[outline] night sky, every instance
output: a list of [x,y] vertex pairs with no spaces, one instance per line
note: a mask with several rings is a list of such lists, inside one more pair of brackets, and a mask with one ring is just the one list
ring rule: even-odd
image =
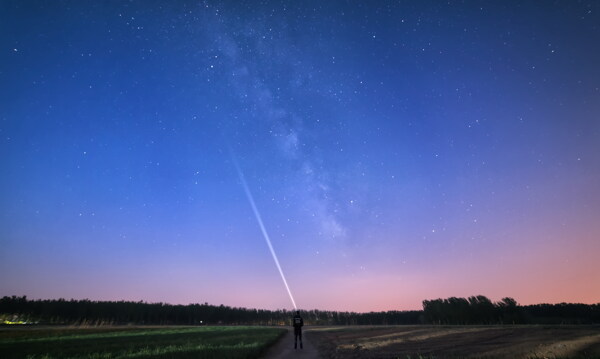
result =
[[299,308],[362,311],[420,309],[423,299],[483,294],[495,301],[510,295],[522,304],[567,302],[600,303],[600,1],[292,1],[288,2],[230,1],[0,1],[0,295],[26,295],[30,298],[53,298],[218,304],[267,309],[294,309],[245,190],[243,177]]

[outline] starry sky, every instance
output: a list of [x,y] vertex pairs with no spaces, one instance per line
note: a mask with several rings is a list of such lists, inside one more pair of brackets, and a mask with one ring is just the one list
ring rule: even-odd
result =
[[0,295],[25,295],[29,297],[215,304],[268,309],[293,308],[245,191],[243,176],[299,308],[360,311],[421,309],[421,300],[482,294],[495,301],[509,295],[522,304],[569,302],[600,303],[600,95],[600,3],[596,1],[85,1],[4,1],[0,2]]

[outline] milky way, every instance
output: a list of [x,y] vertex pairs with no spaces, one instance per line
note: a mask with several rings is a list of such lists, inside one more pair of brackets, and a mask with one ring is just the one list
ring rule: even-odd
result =
[[[422,299],[483,294],[494,300],[509,296],[521,303],[600,302],[600,221],[600,3],[595,1],[411,2],[302,1],[298,2],[197,2],[2,1],[0,15],[0,295],[26,295],[31,298],[80,298],[180,303],[205,303],[272,309],[290,307],[290,299],[279,275],[283,272],[300,308],[364,311],[420,308]],[[274,264],[227,147],[236,155],[279,260],[281,272]]]

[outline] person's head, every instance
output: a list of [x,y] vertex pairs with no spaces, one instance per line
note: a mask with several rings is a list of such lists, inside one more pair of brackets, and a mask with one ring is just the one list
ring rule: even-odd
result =
[[300,315],[300,312],[298,311],[296,311],[296,315]]

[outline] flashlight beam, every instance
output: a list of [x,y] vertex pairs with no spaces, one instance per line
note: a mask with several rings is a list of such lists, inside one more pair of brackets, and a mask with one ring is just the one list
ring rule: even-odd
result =
[[252,195],[246,181],[243,173],[234,156],[233,151],[230,150],[233,164],[236,168],[238,175],[244,189],[245,193],[254,213],[256,219],[275,263],[286,289],[292,303],[295,309],[297,309],[297,307],[289,286],[279,262],[276,254],[267,231],[262,220],[261,216],[255,203]]

